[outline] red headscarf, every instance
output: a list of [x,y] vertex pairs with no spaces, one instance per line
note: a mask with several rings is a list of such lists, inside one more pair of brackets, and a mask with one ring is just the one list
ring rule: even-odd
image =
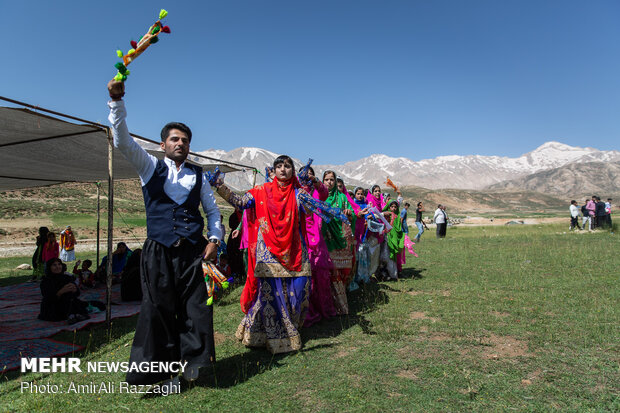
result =
[[241,305],[243,312],[247,313],[255,298],[258,290],[258,282],[254,276],[254,272],[256,264],[256,247],[259,230],[266,246],[276,259],[289,271],[298,272],[302,270],[302,252],[301,237],[305,235],[305,225],[301,226],[304,233],[300,234],[300,221],[305,222],[305,217],[301,217],[297,203],[295,189],[299,184],[295,178],[281,183],[276,176],[273,182],[269,182],[251,189],[249,193],[253,196],[255,203],[253,210],[247,210],[249,244],[248,253],[248,277],[241,298]]

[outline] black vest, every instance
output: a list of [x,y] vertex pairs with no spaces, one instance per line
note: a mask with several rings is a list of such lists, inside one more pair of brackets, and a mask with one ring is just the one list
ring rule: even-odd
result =
[[150,239],[169,247],[181,237],[185,238],[194,244],[201,240],[204,226],[203,218],[199,210],[201,200],[200,195],[202,184],[202,168],[186,163],[183,167],[192,169],[196,175],[196,182],[184,203],[180,205],[171,199],[164,191],[164,184],[168,175],[168,167],[163,160],[159,160],[149,181],[142,187],[147,215],[147,237]]

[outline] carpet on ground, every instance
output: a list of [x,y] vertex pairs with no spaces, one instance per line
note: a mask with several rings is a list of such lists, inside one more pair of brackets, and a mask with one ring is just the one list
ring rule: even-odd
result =
[[[0,359],[4,370],[10,370],[20,367],[20,357],[55,357],[83,349],[70,343],[64,343],[46,338],[63,331],[79,330],[90,324],[101,323],[105,321],[106,312],[90,313],[90,319],[70,325],[65,321],[52,322],[39,320],[37,317],[40,311],[41,294],[39,284],[33,283],[25,283],[0,288]],[[120,285],[113,285],[112,290],[112,301],[111,312],[112,318],[127,317],[140,313],[140,302],[122,302],[120,295]],[[105,302],[105,288],[82,291],[80,299],[86,301],[95,300]]]

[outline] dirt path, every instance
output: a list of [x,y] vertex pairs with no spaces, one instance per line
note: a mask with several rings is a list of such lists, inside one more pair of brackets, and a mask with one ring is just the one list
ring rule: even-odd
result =
[[[21,256],[30,257],[36,248],[30,240],[29,242],[15,242],[11,243],[3,242],[0,243],[0,258],[3,258]],[[82,252],[96,252],[96,240],[82,240],[76,246],[76,250],[78,254]],[[115,238],[114,240],[113,247],[115,248],[118,242],[124,242],[128,245],[130,249],[141,248],[142,246],[142,242],[136,242],[134,238]],[[102,238],[100,245],[100,250],[104,256],[107,247],[106,240]],[[26,263],[30,264],[29,259],[26,259]]]

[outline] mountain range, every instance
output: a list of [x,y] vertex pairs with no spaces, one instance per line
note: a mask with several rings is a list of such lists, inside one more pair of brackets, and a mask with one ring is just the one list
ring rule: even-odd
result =
[[[467,156],[451,155],[417,161],[402,157],[396,158],[381,154],[374,154],[364,158],[339,165],[327,164],[312,164],[318,176],[326,169],[333,169],[344,179],[347,186],[383,184],[387,176],[399,186],[414,186],[432,189],[446,188],[479,190],[484,189],[525,189],[517,180],[545,171],[563,168],[568,165],[584,164],[595,162],[608,167],[609,163],[620,162],[620,151],[603,151],[593,148],[575,147],[552,141],[542,145],[532,151],[515,158],[496,156],[468,155]],[[265,166],[271,165],[277,154],[264,149],[244,147],[235,149],[228,152],[221,150],[208,150],[200,153],[212,157],[254,166],[263,174]],[[567,193],[562,185],[563,176],[571,172],[557,172],[553,174],[542,174],[539,178],[529,180],[528,190],[543,192],[548,190],[552,193],[563,195]],[[241,191],[251,188],[253,176],[250,170],[244,173],[231,173],[225,181]],[[606,176],[615,176],[613,170],[596,182],[605,185],[599,190],[606,190]],[[297,167],[308,160],[295,160]],[[257,183],[264,182],[263,176],[257,175]],[[578,180],[573,187],[580,188]],[[511,180],[512,184],[500,184]]]
[[518,190],[534,191],[553,194],[571,198],[584,196],[597,195],[602,198],[613,195],[620,194],[620,162],[587,162],[583,163],[571,163],[562,167],[545,170],[528,175],[524,177],[505,181],[488,186],[489,190],[513,191]]

